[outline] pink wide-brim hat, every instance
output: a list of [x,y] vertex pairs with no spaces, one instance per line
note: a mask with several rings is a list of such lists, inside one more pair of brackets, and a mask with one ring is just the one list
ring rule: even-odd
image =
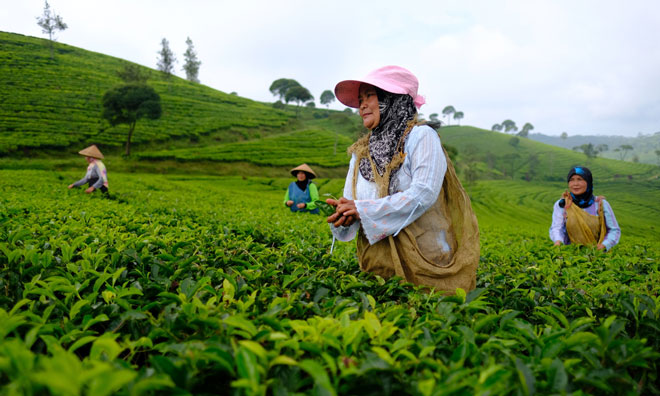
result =
[[367,76],[360,80],[345,80],[338,83],[335,88],[335,96],[340,102],[349,107],[358,108],[360,103],[358,98],[360,85],[364,83],[372,85],[391,93],[398,94],[409,94],[413,99],[415,105],[418,109],[425,103],[425,99],[422,95],[418,95],[418,79],[408,70],[402,67],[396,66],[385,66],[370,72]]

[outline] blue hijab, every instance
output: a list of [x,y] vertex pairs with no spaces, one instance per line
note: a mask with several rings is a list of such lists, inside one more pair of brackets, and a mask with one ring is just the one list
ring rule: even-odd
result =
[[584,179],[587,183],[587,188],[585,192],[577,196],[572,193],[570,193],[573,202],[583,209],[588,207],[593,204],[595,199],[593,195],[593,182],[592,175],[589,169],[585,167],[581,167],[573,167],[569,172],[567,178],[567,182],[570,182],[571,176],[578,175]]

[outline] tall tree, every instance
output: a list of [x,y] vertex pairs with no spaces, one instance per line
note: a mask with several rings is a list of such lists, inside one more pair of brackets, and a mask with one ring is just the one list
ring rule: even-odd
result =
[[504,121],[501,124],[503,128],[505,133],[507,133],[511,131],[516,132],[518,129],[514,121],[508,119]]
[[450,125],[450,118],[453,113],[455,113],[455,109],[453,106],[449,105],[450,106],[446,106],[442,111],[443,117],[444,115],[447,119],[447,125]]
[[125,151],[126,156],[130,156],[130,146],[132,137],[137,121],[142,118],[157,119],[161,117],[162,111],[160,97],[153,88],[142,84],[128,84],[113,88],[105,93],[102,100],[103,106],[103,111],[102,116],[113,126],[126,123],[129,127],[126,144]]
[[567,132],[562,132],[562,135],[561,133],[560,137],[562,140],[566,140],[568,137],[568,136]]
[[274,96],[278,96],[281,100],[285,101],[285,98],[288,90],[294,87],[301,86],[296,80],[284,78],[279,79],[274,81],[269,88],[269,90]]
[[529,123],[525,123],[523,127],[519,133],[518,132],[518,136],[526,138],[528,137],[530,131],[534,129],[534,127],[531,123],[527,122]]
[[492,132],[493,131],[499,132],[503,130],[503,128],[501,124],[497,124],[496,122],[491,128]]
[[197,83],[201,82],[198,77],[199,70],[201,63],[198,59],[192,40],[188,36],[186,42],[187,48],[184,55],[185,62],[182,69],[185,71],[187,80]]
[[431,115],[430,113],[429,119],[430,117],[430,121],[434,122],[438,122],[439,121],[438,117],[438,113],[432,113]]
[[465,114],[461,111],[456,111],[458,112],[454,112],[453,118],[458,121],[458,125],[460,125],[460,120],[463,119],[464,115]]
[[329,104],[334,101],[335,101],[335,97],[332,91],[330,90],[327,90],[323,91],[320,97],[320,103],[324,105],[329,108]]
[[161,50],[158,52],[159,56],[157,66],[158,70],[164,73],[168,77],[173,74],[174,67],[174,63],[176,63],[176,59],[174,55],[169,46],[169,41],[164,37],[161,42]]
[[62,31],[67,29],[68,27],[61,17],[51,10],[48,1],[46,0],[42,16],[36,17],[37,23],[42,29],[42,33],[47,33],[49,36],[49,42],[51,59],[55,58],[54,57],[53,48],[54,35],[56,31]]
[[659,166],[660,166],[660,150],[655,150],[655,153],[657,157],[657,161]]

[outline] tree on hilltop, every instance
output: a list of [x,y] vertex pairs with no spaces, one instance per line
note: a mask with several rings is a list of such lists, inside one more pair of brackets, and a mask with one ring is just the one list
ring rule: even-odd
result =
[[328,90],[324,90],[326,91],[323,91],[320,97],[320,103],[324,105],[329,108],[329,104],[334,101],[335,101],[335,97],[332,91]]
[[296,80],[284,78],[279,79],[274,81],[269,88],[269,91],[275,96],[277,96],[288,104],[285,98],[288,91],[292,88],[301,86]]
[[458,121],[458,125],[460,125],[460,120],[463,119],[464,115],[465,114],[461,111],[456,111],[458,112],[454,112],[453,118]]
[[516,132],[518,129],[514,121],[508,119],[504,121],[501,124],[503,128],[505,133],[507,133],[511,131]]
[[566,140],[568,137],[567,131],[566,133],[564,130],[560,136],[560,137],[562,140]]
[[143,84],[128,84],[113,88],[105,93],[102,100],[103,106],[103,111],[102,116],[113,126],[126,123],[129,127],[125,149],[125,155],[130,157],[130,146],[132,137],[137,121],[142,118],[157,119],[161,117],[162,111],[160,97],[153,88]]
[[201,63],[198,59],[194,47],[192,40],[187,36],[186,44],[187,48],[184,54],[185,63],[184,64],[182,70],[184,70],[186,74],[186,79],[193,82],[197,83],[201,82],[198,77],[199,70]]
[[42,33],[47,33],[49,36],[49,42],[51,58],[52,60],[54,58],[53,47],[53,41],[55,41],[54,35],[56,31],[62,31],[68,28],[67,24],[63,21],[62,17],[51,10],[48,1],[46,0],[42,16],[36,17],[37,23],[42,29]]
[[492,131],[501,132],[503,128],[502,125],[495,123],[491,128]]
[[311,94],[308,89],[301,86],[295,86],[287,90],[285,97],[285,102],[288,103],[292,101],[298,103],[296,110],[296,115],[298,112],[299,106],[304,103],[312,100],[315,98]]
[[443,117],[444,115],[447,119],[447,125],[450,125],[450,118],[453,113],[455,113],[455,109],[453,106],[449,105],[450,106],[446,106],[442,111]]
[[534,127],[531,123],[527,122],[529,123],[525,123],[523,127],[519,133],[518,132],[518,136],[525,138],[527,138],[529,134],[529,131],[534,129]]
[[580,146],[573,147],[573,150],[578,151],[582,151],[587,157],[587,159],[596,158],[598,155],[600,153],[608,150],[608,146],[606,144],[602,144],[594,147],[592,143],[584,144]]
[[174,67],[174,63],[176,63],[176,59],[174,55],[169,46],[169,41],[164,37],[161,42],[161,50],[158,52],[159,56],[158,60],[157,65],[158,70],[164,73],[168,77],[173,74]]

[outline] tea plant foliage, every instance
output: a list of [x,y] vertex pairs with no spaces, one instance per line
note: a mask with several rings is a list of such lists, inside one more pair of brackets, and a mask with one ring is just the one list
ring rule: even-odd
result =
[[[330,255],[331,237],[323,216],[291,213],[281,206],[281,194],[289,179],[113,174],[110,199],[69,189],[60,181],[76,175],[37,171],[0,171],[0,350],[0,385],[8,394],[259,394],[403,394],[422,395],[531,394],[659,394],[659,242],[648,238],[625,237],[611,253],[570,246],[554,247],[543,233],[485,219],[481,223],[482,248],[476,290],[448,296],[424,292],[395,278],[387,280],[359,271],[353,244],[338,244]],[[319,181],[320,193],[336,194],[343,181]],[[44,186],[35,193],[33,185]]]

